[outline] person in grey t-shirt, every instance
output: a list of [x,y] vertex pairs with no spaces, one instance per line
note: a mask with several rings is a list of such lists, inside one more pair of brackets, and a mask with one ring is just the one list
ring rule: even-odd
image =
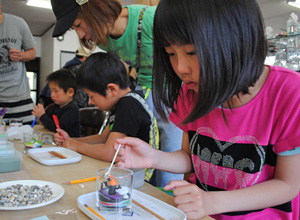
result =
[[9,14],[2,13],[1,0],[0,2],[0,111],[6,107],[7,111],[4,118],[22,118],[24,124],[31,124],[35,117],[31,113],[34,105],[30,95],[30,89],[28,80],[26,73],[25,62],[35,59],[36,53],[34,39],[26,22],[22,18]]

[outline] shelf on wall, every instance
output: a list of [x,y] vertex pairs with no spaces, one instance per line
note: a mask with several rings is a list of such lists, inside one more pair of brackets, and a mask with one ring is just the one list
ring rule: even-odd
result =
[[[300,34],[296,34],[294,35],[289,35],[279,36],[275,38],[271,38],[267,39],[269,48],[268,49],[268,54],[266,58],[266,64],[273,65],[279,65],[291,69],[295,71],[300,71]],[[274,63],[270,62],[274,61]]]

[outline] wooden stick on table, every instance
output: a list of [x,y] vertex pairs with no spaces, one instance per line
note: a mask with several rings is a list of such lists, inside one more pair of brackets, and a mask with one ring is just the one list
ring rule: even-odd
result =
[[68,158],[63,155],[55,151],[48,151],[50,154],[61,159],[65,159]]
[[166,219],[162,217],[146,207],[140,203],[133,199],[132,198],[132,202],[138,206],[142,208],[148,212],[150,213],[157,218],[161,220],[166,220]]

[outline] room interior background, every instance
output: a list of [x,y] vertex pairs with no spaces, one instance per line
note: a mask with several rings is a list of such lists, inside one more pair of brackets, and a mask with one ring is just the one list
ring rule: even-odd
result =
[[[2,0],[2,12],[16,15],[23,18],[27,23],[34,36],[36,43],[37,56],[35,60],[26,64],[27,65],[28,75],[32,92],[32,97],[35,102],[38,102],[38,98],[39,92],[46,84],[45,80],[47,75],[63,66],[66,60],[70,59],[74,56],[75,52],[79,45],[78,38],[75,31],[67,31],[65,35],[60,39],[56,38],[52,38],[52,34],[55,22],[55,17],[51,9],[39,8],[26,5],[27,0]],[[257,0],[262,12],[265,22],[266,27],[269,26],[273,29],[273,33],[276,34],[283,32],[286,27],[286,23],[292,12],[300,16],[300,9],[287,4],[287,1],[296,1],[294,0]],[[136,0],[121,0],[122,5],[134,4]],[[43,1],[50,2],[50,0],[41,0]]]

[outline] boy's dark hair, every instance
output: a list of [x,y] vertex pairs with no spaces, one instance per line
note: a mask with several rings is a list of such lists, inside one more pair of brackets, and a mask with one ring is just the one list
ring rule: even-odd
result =
[[99,52],[91,55],[85,60],[79,69],[76,76],[76,82],[78,87],[85,88],[91,91],[98,93],[103,96],[106,96],[107,85],[110,83],[118,84],[121,89],[125,89],[129,87],[129,80],[125,66],[117,55],[111,52]]
[[48,83],[51,82],[57,83],[59,87],[63,89],[65,93],[66,92],[67,92],[69,88],[73,88],[74,90],[74,95],[76,92],[76,83],[75,78],[71,71],[67,69],[63,68],[54,72],[47,76],[47,79],[46,79]]
[[171,108],[175,113],[174,104],[179,96],[182,82],[180,78],[175,73],[170,63],[169,57],[164,48],[173,44],[182,45],[191,44],[195,46],[195,51],[198,57],[200,72],[199,88],[197,96],[197,100],[191,113],[184,119],[183,124],[194,121],[199,118],[207,114],[215,108],[223,104],[233,96],[241,92],[245,94],[248,93],[248,88],[256,82],[262,73],[264,66],[264,62],[267,52],[267,43],[264,33],[264,25],[261,13],[258,5],[255,0],[209,0],[209,4],[207,0],[162,0],[157,8],[154,20],[153,33],[154,43],[153,86],[154,106],[163,119],[168,118],[164,112],[163,104]]

